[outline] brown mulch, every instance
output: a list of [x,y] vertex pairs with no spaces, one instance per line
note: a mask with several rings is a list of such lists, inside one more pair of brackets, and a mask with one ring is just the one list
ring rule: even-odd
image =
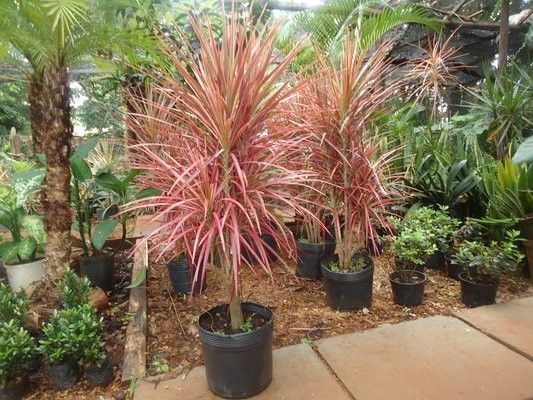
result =
[[83,379],[72,388],[64,391],[57,391],[53,389],[46,375],[45,366],[41,365],[38,371],[30,377],[30,390],[25,399],[40,400],[68,400],[95,400],[112,398],[113,394],[119,398],[126,398],[127,388],[121,383],[121,368],[123,360],[126,328],[129,320],[127,313],[128,309],[129,291],[126,287],[131,283],[132,260],[127,258],[129,251],[124,251],[115,256],[115,288],[109,297],[109,305],[99,313],[104,319],[104,337],[108,353],[111,357],[114,367],[114,380],[107,388],[93,388]]
[[[274,347],[280,347],[373,328],[386,323],[392,324],[433,315],[450,315],[464,307],[460,300],[460,283],[447,277],[444,271],[426,270],[430,280],[426,283],[424,303],[420,306],[409,308],[394,304],[388,278],[391,262],[390,258],[385,255],[374,258],[375,266],[373,302],[371,308],[353,312],[334,311],[328,307],[322,282],[299,279],[292,272],[280,267],[275,270],[272,283],[264,272],[258,270],[254,273],[248,268],[243,271],[243,299],[269,306],[274,312]],[[197,317],[206,310],[227,300],[225,295],[222,271],[216,267],[208,271],[207,288],[202,294],[192,297],[175,294],[172,289],[165,265],[156,265],[151,269],[148,285],[148,356],[147,363],[150,374],[160,374],[153,362],[169,365],[171,371],[170,376],[186,373],[190,368],[203,364],[196,324]],[[497,296],[497,302],[505,302],[514,298],[528,295],[529,282],[523,278],[503,278]]]

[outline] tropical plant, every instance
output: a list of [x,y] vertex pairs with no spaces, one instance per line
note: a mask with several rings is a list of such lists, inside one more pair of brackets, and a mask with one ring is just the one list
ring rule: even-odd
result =
[[533,167],[529,164],[513,164],[510,158],[505,158],[504,160],[487,165],[481,172],[483,187],[487,200],[487,217],[496,220],[503,220],[511,218],[517,219],[521,219],[533,213]]
[[72,270],[68,269],[65,272],[61,280],[58,284],[58,288],[61,300],[64,308],[73,308],[88,303],[91,289],[91,284],[87,277],[80,277]]
[[24,327],[26,326],[30,305],[27,297],[23,290],[17,292],[13,292],[10,287],[0,282],[0,321],[4,322],[13,321],[19,327]]
[[44,175],[43,171],[38,170],[13,174],[10,185],[0,183],[0,223],[9,230],[11,238],[0,243],[0,257],[3,262],[7,264],[15,264],[35,261],[39,250],[41,250],[46,240],[43,224],[41,218],[36,215],[31,215],[27,213],[25,208],[27,200],[40,188]]
[[[476,269],[470,268],[464,268],[467,274],[469,279],[474,281],[479,280],[482,282],[487,279],[494,281],[503,275],[515,272],[518,266],[524,257],[522,253],[518,248],[517,244],[520,233],[514,230],[510,230],[506,232],[505,239],[500,242],[492,241],[489,245],[479,241],[463,241],[457,247],[451,258],[452,262],[456,263],[464,267],[476,267]],[[475,269],[476,274],[472,273]]]
[[117,23],[117,9],[136,2],[100,0],[24,0],[18,1],[0,0],[0,58],[20,69],[29,81],[28,99],[33,136],[33,146],[34,154],[46,154],[47,190],[43,200],[45,215],[45,227],[48,237],[46,250],[47,264],[46,272],[53,278],[59,276],[69,266],[71,245],[70,180],[69,162],[72,136],[69,78],[68,69],[79,63],[87,62],[90,56],[99,56],[96,64],[101,65],[107,50],[123,54],[129,49],[142,47],[146,50],[154,48],[152,37],[128,28],[126,24]]
[[240,272],[243,264],[255,262],[270,274],[269,248],[261,238],[261,234],[269,234],[281,249],[293,249],[293,240],[278,211],[294,208],[298,212],[306,213],[299,206],[300,200],[291,196],[289,188],[305,184],[309,174],[286,167],[286,161],[300,152],[300,140],[288,132],[268,130],[280,102],[286,101],[291,93],[286,84],[277,84],[294,55],[294,51],[281,60],[275,50],[276,29],[266,32],[239,18],[233,13],[224,20],[222,40],[218,43],[212,30],[204,31],[195,18],[190,21],[201,43],[199,60],[169,55],[181,79],[169,75],[155,86],[153,100],[138,101],[135,114],[129,116],[129,127],[142,141],[131,147],[134,168],[147,171],[147,177],[139,182],[142,187],[153,187],[161,191],[161,195],[131,203],[130,210],[148,206],[156,207],[156,216],[165,222],[160,228],[144,239],[149,241],[151,250],[162,254],[183,246],[192,262],[194,281],[203,280],[207,265],[211,261],[223,268],[226,280],[232,331],[239,332],[243,319],[240,301],[241,291]]
[[522,143],[519,146],[516,152],[513,157],[512,161],[517,164],[520,163],[529,163],[533,162],[533,136],[527,139]]
[[28,331],[18,325],[14,320],[0,322],[0,388],[4,388],[12,381],[16,379],[26,372],[36,353],[35,343]]

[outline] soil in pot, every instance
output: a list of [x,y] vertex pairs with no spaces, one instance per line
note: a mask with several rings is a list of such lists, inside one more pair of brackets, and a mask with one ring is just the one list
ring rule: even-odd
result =
[[84,373],[86,377],[91,383],[92,385],[97,386],[104,387],[109,385],[113,380],[113,365],[108,355],[101,367],[94,366],[85,368]]
[[333,254],[335,250],[335,242],[318,243],[310,243],[299,241],[296,242],[297,250],[297,260],[296,273],[299,277],[311,279],[317,279],[322,276],[321,269],[321,264],[322,260],[325,256],[329,256]]
[[431,269],[443,269],[446,264],[445,255],[443,252],[437,251],[439,252],[434,253],[433,255],[429,256],[424,265],[426,268]]
[[48,366],[48,374],[52,383],[53,387],[58,390],[64,390],[74,386],[81,376],[81,372],[76,362],[66,362],[62,364],[52,365]]
[[401,271],[396,271],[390,274],[389,277],[392,289],[394,302],[401,305],[408,306],[414,306],[422,304],[424,295],[424,287],[427,277],[424,273],[414,270],[403,270]]
[[79,261],[80,272],[81,276],[86,276],[92,284],[99,287],[105,291],[110,291],[113,289],[114,269],[114,255],[101,255],[96,255],[89,257],[81,257]]
[[200,315],[198,323],[200,341],[202,345],[208,387],[216,394],[225,398],[244,398],[252,396],[266,389],[272,380],[272,351],[273,315],[270,309],[254,303],[242,303],[242,307],[245,323],[242,328],[244,332],[232,334],[230,329],[228,307],[227,305],[215,307]]
[[176,293],[185,294],[198,294],[206,289],[206,285],[205,278],[202,283],[201,276],[192,286],[193,278],[189,263],[186,259],[173,259],[167,265],[167,267],[172,285]]
[[371,307],[374,268],[372,260],[368,255],[360,253],[352,255],[352,271],[342,271],[338,269],[338,255],[324,257],[321,264],[324,286],[326,293],[328,305],[333,309],[348,310],[367,308]]
[[25,376],[20,376],[16,378],[12,381],[8,381],[5,387],[0,387],[0,400],[18,400],[22,398],[27,393],[29,386],[28,378],[26,374]]
[[461,284],[461,299],[464,304],[469,307],[476,307],[484,305],[489,305],[495,303],[497,291],[499,286],[499,280],[492,279],[483,275],[477,274],[468,274],[465,272],[459,273],[459,277]]

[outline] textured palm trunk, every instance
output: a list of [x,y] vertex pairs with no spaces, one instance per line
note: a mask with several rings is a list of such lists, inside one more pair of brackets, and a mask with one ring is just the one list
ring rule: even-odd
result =
[[57,279],[70,264],[71,252],[71,238],[70,231],[71,225],[70,188],[70,167],[69,160],[71,148],[73,130],[70,117],[70,111],[68,77],[66,67],[48,66],[44,70],[43,86],[45,97],[42,110],[46,129],[42,142],[47,161],[47,195],[44,203],[45,227],[47,235],[46,254],[46,274],[49,279]]
[[45,94],[42,85],[42,79],[37,76],[33,76],[29,81],[28,99],[32,132],[32,148],[34,154],[43,154],[43,138],[46,130],[43,112],[43,107],[45,103]]

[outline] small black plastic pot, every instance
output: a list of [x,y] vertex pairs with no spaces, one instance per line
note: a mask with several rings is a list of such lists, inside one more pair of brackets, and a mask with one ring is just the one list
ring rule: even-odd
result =
[[424,295],[424,288],[427,277],[423,272],[412,270],[400,271],[402,272],[397,271],[390,274],[389,277],[392,289],[394,302],[401,305],[408,306],[414,306],[422,304]]
[[359,257],[364,257],[366,266],[365,269],[359,272],[349,273],[345,273],[333,272],[326,267],[331,261],[338,261],[338,255],[327,256],[323,258],[321,266],[324,285],[326,293],[328,305],[333,309],[346,310],[352,310],[366,308],[370,308],[372,301],[372,293],[374,268],[372,259],[365,254],[357,253],[352,256],[352,259]]
[[81,276],[86,276],[92,284],[99,287],[105,291],[109,291],[113,289],[114,269],[114,255],[101,255],[94,255],[90,257],[81,257],[79,261],[80,271]]
[[60,364],[48,366],[48,374],[52,383],[53,387],[58,390],[64,390],[74,386],[81,376],[81,372],[76,362],[71,361]]
[[214,307],[200,316],[198,323],[200,341],[202,345],[207,381],[209,387],[215,394],[224,398],[246,398],[259,393],[266,389],[272,381],[272,353],[273,315],[271,310],[261,305],[246,302],[241,304],[243,311],[252,312],[264,317],[268,321],[264,325],[252,331],[248,332],[229,335],[221,335],[210,331],[206,329],[218,315],[222,315],[228,312],[228,305]]
[[171,282],[175,292],[181,294],[200,294],[206,287],[206,283],[204,279],[203,286],[200,278],[195,282],[194,287],[192,287],[193,277],[188,261],[183,259],[174,259],[167,264],[167,268]]
[[[449,277],[455,280],[459,280],[459,274],[464,271],[465,271],[465,267],[459,264],[454,263],[449,260],[448,260],[447,264],[448,274]],[[470,274],[474,274],[477,273],[477,267],[473,266],[469,267],[468,267]]]
[[445,253],[438,251],[432,255],[428,257],[428,258],[424,264],[425,268],[432,269],[443,269],[446,264]]
[[476,279],[480,275],[469,275],[465,272],[461,272],[459,275],[461,286],[461,299],[464,304],[469,307],[476,307],[486,305],[494,304],[496,300],[496,296],[499,285],[499,280],[495,280],[491,282],[487,280],[482,283]]
[[317,279],[322,276],[321,269],[321,264],[322,260],[325,256],[329,256],[333,254],[335,250],[335,242],[330,242],[315,244],[317,243],[303,243],[297,240],[296,244],[297,248],[297,259],[296,274],[302,278]]
[[24,397],[28,390],[29,386],[28,380],[28,376],[24,375],[19,377],[13,381],[8,381],[4,387],[0,387],[0,400],[18,400]]
[[101,367],[94,366],[85,368],[84,373],[86,377],[93,386],[98,386],[103,387],[107,386],[112,382],[113,378],[113,365],[108,355],[105,360]]

